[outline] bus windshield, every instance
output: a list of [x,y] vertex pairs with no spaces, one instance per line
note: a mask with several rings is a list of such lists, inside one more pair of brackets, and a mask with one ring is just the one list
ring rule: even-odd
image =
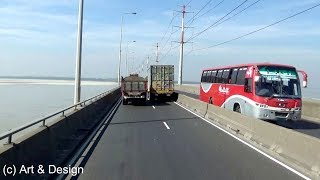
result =
[[260,66],[259,69],[260,76],[256,77],[255,82],[256,91],[256,95],[264,97],[269,97],[296,98],[301,98],[301,91],[299,79],[297,74],[294,68],[281,67],[267,66]]

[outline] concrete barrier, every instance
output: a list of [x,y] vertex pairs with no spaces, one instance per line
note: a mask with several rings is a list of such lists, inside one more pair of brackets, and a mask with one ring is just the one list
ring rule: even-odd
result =
[[[85,138],[89,135],[91,131],[103,118],[119,99],[121,95],[120,89],[118,88],[103,97],[79,110],[70,113],[47,124],[47,127],[40,127],[30,132],[19,138],[14,140],[14,144],[0,146],[0,166],[1,170],[6,165],[13,165],[18,168],[23,165],[28,166],[32,165],[36,167],[39,165],[46,167],[49,165],[63,166],[66,161],[81,144]],[[37,173],[32,175],[23,177],[23,179],[43,179],[48,177],[47,173],[41,176]],[[0,178],[1,180],[4,174],[0,171]]]
[[178,85],[175,85],[175,89],[181,91],[187,92],[192,94],[196,94],[199,95],[200,93],[199,91],[200,85],[196,86]]
[[[277,125],[253,118],[245,116],[241,114],[218,107],[213,105],[209,105],[206,103],[180,94],[177,102],[191,110],[205,117],[209,120],[235,134],[251,144],[265,151],[269,154],[277,158],[290,164],[291,166],[296,168],[313,178],[320,179],[320,139],[303,134]],[[207,108],[203,107],[207,106]]]
[[179,95],[177,101],[181,103],[182,104],[195,112],[196,112],[204,117],[206,114],[208,106],[206,103],[200,101],[200,102],[197,100],[184,95]]
[[[320,123],[320,101],[313,100],[309,99],[303,99],[302,104],[302,114],[304,119],[308,120],[313,122]],[[181,85],[177,85],[176,84],[175,89],[186,92],[199,95],[199,86]]]
[[302,114],[309,117],[314,118],[315,118],[319,119],[318,122],[320,122],[320,103],[319,101],[305,100],[303,100],[302,105]]

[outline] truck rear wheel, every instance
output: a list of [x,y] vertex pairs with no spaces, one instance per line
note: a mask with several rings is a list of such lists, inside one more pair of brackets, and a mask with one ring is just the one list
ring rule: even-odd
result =
[[178,99],[178,93],[174,92],[171,94],[171,101],[172,101],[176,102]]
[[125,105],[129,104],[128,103],[128,100],[127,100],[123,98],[122,100],[122,104]]
[[152,103],[155,99],[153,94],[150,94],[150,100]]
[[140,99],[140,103],[143,105],[146,105],[146,99],[142,99],[141,101]]

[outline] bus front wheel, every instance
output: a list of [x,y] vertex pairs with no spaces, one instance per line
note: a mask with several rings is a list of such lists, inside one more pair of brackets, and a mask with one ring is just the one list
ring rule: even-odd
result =
[[236,112],[241,113],[241,108],[239,104],[235,104],[233,110]]

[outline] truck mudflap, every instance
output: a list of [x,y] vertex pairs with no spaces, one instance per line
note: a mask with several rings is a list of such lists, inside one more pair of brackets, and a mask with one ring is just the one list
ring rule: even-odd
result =
[[154,93],[156,94],[151,93],[148,99],[150,101],[162,101],[164,102],[177,101],[178,97],[178,93],[174,92],[169,93],[171,94],[160,94]]
[[123,96],[123,99],[144,99],[147,97],[144,95],[140,95],[142,96]]
[[128,102],[133,103],[145,103],[146,101],[146,96],[142,95],[144,96],[124,96],[122,97],[122,101],[123,105],[126,105],[130,103]]

